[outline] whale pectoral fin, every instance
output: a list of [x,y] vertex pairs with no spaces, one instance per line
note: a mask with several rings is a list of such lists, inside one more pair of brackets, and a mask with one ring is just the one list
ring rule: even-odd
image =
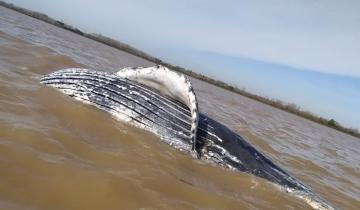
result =
[[146,86],[156,90],[161,94],[167,96],[180,102],[186,105],[189,110],[191,114],[191,124],[190,137],[192,144],[192,151],[195,152],[197,157],[201,158],[196,149],[196,142],[197,132],[199,117],[199,110],[197,101],[195,93],[191,82],[189,78],[182,74],[172,71],[165,67],[160,65],[158,66],[143,68],[144,67],[133,68],[125,68],[120,70],[116,73],[119,77],[129,79]]

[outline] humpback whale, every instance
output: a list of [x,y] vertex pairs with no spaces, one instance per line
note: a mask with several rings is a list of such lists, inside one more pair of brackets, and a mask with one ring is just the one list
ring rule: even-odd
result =
[[336,209],[333,206],[295,178],[275,164],[268,158],[251,145],[241,136],[215,120],[199,111],[195,93],[190,81],[185,75],[172,71],[163,66],[126,68],[113,73],[78,68],[62,69],[41,77],[40,82],[46,86],[50,86],[77,100],[90,104],[110,113],[114,117],[119,120],[152,132],[160,136],[163,141],[180,150],[192,154],[196,151],[196,155],[199,159],[217,164],[230,169],[251,174],[258,177],[265,179],[278,186],[284,191],[290,193],[303,200],[315,209]]

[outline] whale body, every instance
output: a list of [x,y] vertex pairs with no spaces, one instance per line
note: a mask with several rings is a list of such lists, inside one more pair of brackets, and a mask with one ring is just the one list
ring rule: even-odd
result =
[[[152,132],[160,136],[163,141],[180,150],[190,153],[195,148],[201,160],[209,161],[230,169],[251,174],[269,181],[281,187],[281,189],[302,199],[315,209],[336,209],[334,207],[284,170],[279,167],[251,145],[239,135],[222,124],[200,112],[197,106],[195,95],[191,96],[193,90],[187,79],[175,86],[173,79],[179,78],[164,67],[157,66],[146,68],[127,68],[114,73],[110,73],[78,68],[72,68],[60,70],[41,77],[40,82],[45,85],[53,87],[75,99],[95,106],[110,113],[114,117],[119,120]],[[141,69],[148,69],[143,72],[156,71],[162,71],[148,77],[141,76]],[[154,75],[162,77],[157,80]],[[196,129],[195,136],[192,129]],[[196,110],[192,110],[195,106]]]

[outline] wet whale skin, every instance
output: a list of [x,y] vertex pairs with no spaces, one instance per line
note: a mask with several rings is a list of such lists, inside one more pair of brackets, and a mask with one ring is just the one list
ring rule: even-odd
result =
[[[176,148],[187,152],[191,151],[190,125],[191,121],[191,114],[187,106],[180,102],[172,98],[160,94],[155,90],[138,83],[125,78],[120,78],[114,73],[101,72],[85,69],[72,68],[74,69],[68,69],[60,70],[44,76],[40,79],[43,84],[53,87],[70,96],[81,101],[95,106],[110,113],[118,119],[158,134],[163,140]],[[222,124],[200,112],[197,131],[196,148],[200,155],[200,159],[209,161],[231,169],[252,174],[265,179],[280,186],[288,192],[294,192],[295,195],[303,199],[312,206],[317,209],[335,209],[333,207],[288,173],[276,165],[269,159],[263,155],[240,136]]]

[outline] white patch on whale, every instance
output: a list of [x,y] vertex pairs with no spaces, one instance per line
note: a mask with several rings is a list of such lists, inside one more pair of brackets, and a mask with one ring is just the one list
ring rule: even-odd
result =
[[195,147],[199,117],[199,111],[196,96],[191,83],[189,79],[185,75],[172,71],[167,68],[163,66],[158,65],[153,67],[138,67],[134,68],[130,67],[119,70],[116,74],[120,77],[135,81],[146,86],[156,90],[163,95],[168,96],[181,102],[185,104],[189,109],[191,113],[191,125],[190,138],[192,142],[194,151]]

